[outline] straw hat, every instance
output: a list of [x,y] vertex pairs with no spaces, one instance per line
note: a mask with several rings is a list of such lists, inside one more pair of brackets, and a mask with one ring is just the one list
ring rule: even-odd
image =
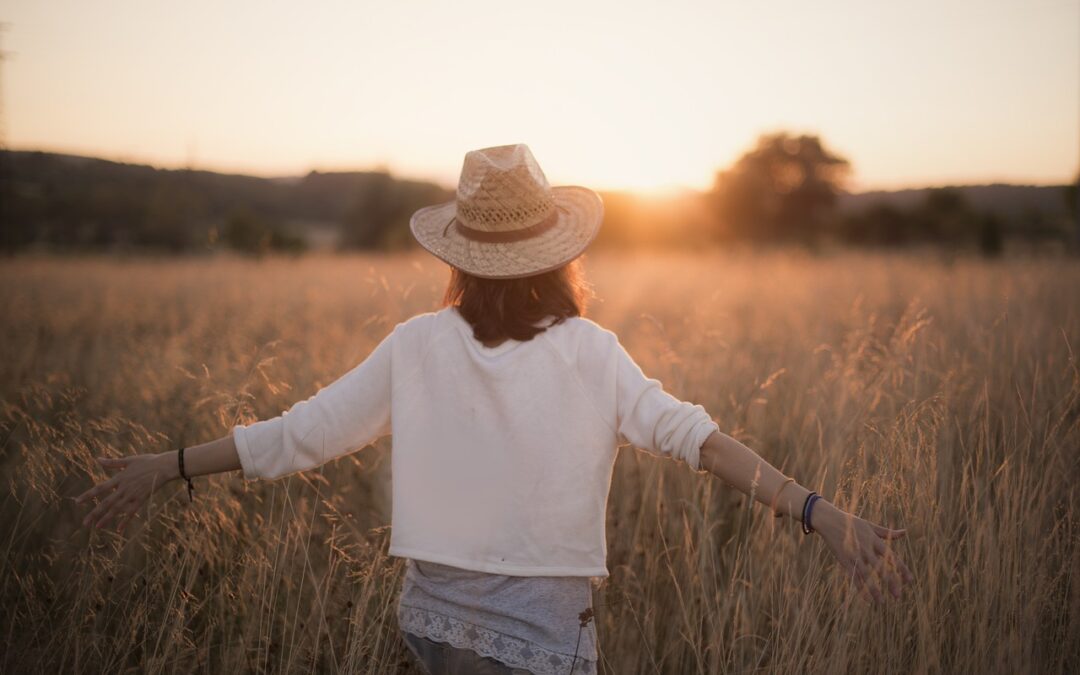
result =
[[580,255],[597,234],[604,210],[600,196],[591,189],[575,186],[550,187],[543,172],[526,145],[518,144],[486,148],[468,152],[465,157],[454,201],[422,208],[413,214],[409,225],[413,235],[425,249],[451,265],[476,276],[488,278],[520,278],[556,269]]

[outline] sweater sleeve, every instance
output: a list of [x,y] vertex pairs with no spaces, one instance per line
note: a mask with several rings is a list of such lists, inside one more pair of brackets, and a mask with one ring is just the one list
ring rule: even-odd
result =
[[394,339],[400,328],[400,323],[371,353],[365,360],[306,400],[297,402],[280,416],[246,425],[235,425],[233,435],[245,479],[273,479],[316,467],[363,447],[391,432],[391,358]]
[[615,362],[617,432],[621,439],[645,450],[655,452],[685,461],[694,470],[700,469],[699,457],[700,448],[709,435],[720,428],[702,406],[679,400],[664,390],[659,380],[646,377],[640,368],[619,342],[614,339]]

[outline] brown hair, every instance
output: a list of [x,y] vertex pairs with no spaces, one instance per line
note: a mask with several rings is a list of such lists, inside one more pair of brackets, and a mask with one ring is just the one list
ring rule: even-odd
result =
[[472,327],[474,336],[478,341],[489,342],[508,338],[527,342],[546,328],[535,325],[547,316],[555,316],[554,326],[569,317],[584,315],[587,300],[591,292],[580,266],[578,258],[565,265],[544,273],[516,279],[491,279],[478,277],[453,267],[443,301],[443,306],[454,306]]

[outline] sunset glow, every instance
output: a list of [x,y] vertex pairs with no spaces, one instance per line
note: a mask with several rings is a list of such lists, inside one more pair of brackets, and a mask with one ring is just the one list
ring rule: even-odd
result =
[[778,129],[816,133],[853,163],[856,188],[1004,181],[1060,184],[1076,175],[1080,137],[1080,4],[1075,2],[739,3],[544,2],[540,3],[264,3],[251,1],[168,3],[109,0],[97,2],[14,0],[4,4],[4,105],[6,141],[10,147],[68,152],[138,162],[270,175],[385,166],[402,175],[455,183],[463,154],[473,147],[528,142],[552,181],[610,188],[708,187],[716,169],[733,161],[761,133]]

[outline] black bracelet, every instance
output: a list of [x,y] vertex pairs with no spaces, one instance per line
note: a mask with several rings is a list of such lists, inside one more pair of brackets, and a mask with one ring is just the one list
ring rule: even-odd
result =
[[189,498],[189,502],[193,502],[193,490],[194,490],[192,481],[190,477],[186,475],[184,465],[184,454],[185,448],[181,446],[178,452],[179,474],[187,483],[187,487]]
[[811,513],[814,502],[822,497],[818,493],[811,491],[808,495],[804,504],[802,512],[802,531],[808,535],[814,532],[810,522]]

